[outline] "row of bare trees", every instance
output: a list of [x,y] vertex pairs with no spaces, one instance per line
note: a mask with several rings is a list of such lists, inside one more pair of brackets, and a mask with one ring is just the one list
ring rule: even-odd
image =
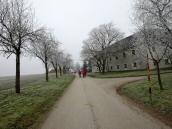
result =
[[69,68],[72,61],[71,56],[68,55],[70,54],[65,54],[63,51],[59,50],[59,44],[60,44],[55,38],[53,34],[44,27],[37,27],[35,22],[34,16],[32,12],[32,8],[27,4],[25,0],[0,0],[0,52],[5,56],[8,58],[13,54],[16,58],[16,80],[15,85],[16,93],[20,93],[20,59],[21,55],[26,54],[30,54],[40,59],[43,63],[45,67],[46,75],[46,81],[48,81],[48,75],[50,67],[53,67],[56,72],[56,76],[57,78],[57,73],[59,68],[62,76],[62,70]]

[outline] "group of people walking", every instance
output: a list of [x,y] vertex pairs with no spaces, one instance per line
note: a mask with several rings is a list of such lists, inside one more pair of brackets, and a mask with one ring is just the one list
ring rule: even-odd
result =
[[85,78],[87,76],[87,72],[88,72],[86,68],[82,68],[84,69],[78,71],[79,76],[81,79],[81,77]]

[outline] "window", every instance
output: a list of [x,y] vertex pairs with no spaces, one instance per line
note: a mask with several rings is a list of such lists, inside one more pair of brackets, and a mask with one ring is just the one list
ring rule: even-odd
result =
[[132,50],[132,55],[135,55],[135,50]]
[[133,64],[133,67],[137,68],[135,67],[137,67],[137,63],[135,61]]
[[120,69],[120,67],[121,66],[117,65],[117,69]]
[[110,57],[109,61],[112,61],[112,58]]
[[124,64],[124,68],[127,68],[127,64]]
[[116,55],[116,60],[118,60],[118,57]]
[[165,59],[165,65],[168,65],[169,64],[169,60],[167,59]]
[[123,57],[125,58],[126,57],[126,53],[124,51],[123,53]]
[[113,70],[113,66],[111,66],[111,70]]

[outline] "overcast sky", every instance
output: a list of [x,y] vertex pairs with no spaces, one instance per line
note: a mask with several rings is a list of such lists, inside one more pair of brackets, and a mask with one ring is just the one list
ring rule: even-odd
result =
[[[115,26],[119,28],[127,36],[134,32],[134,28],[131,22],[130,17],[131,17],[133,0],[27,0],[32,4],[35,11],[36,18],[39,25],[44,25],[48,27],[52,30],[59,41],[62,42],[62,49],[71,54],[75,62],[81,61],[80,57],[80,53],[82,45],[82,41],[87,38],[88,34],[92,28],[96,27],[101,24],[113,22]],[[21,74],[31,74],[44,73],[44,68],[42,63],[37,59],[29,57],[22,57],[21,64]],[[15,75],[15,58],[13,57],[9,58],[8,60],[1,55],[0,58],[0,76]]]

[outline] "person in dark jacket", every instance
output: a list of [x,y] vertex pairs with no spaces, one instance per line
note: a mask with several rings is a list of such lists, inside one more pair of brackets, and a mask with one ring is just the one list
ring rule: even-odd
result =
[[79,70],[78,72],[80,79],[81,77],[81,70]]

